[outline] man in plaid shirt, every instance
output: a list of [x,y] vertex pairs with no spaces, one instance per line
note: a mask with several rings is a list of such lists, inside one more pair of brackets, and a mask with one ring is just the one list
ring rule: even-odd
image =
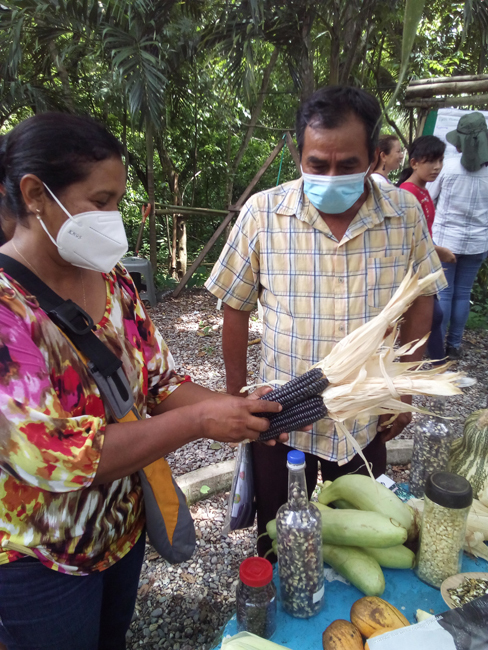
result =
[[[380,187],[368,179],[377,162],[381,112],[377,100],[363,90],[350,87],[327,87],[319,90],[298,110],[296,134],[303,172],[302,178],[254,195],[245,205],[205,286],[224,303],[223,349],[228,393],[237,394],[247,382],[248,317],[259,299],[264,309],[260,381],[292,379],[329,354],[336,343],[379,313],[397,289],[411,263],[422,278],[440,267],[420,206],[414,196],[393,186]],[[307,482],[310,495],[316,485],[318,460],[325,481],[353,471],[366,472],[361,459],[327,417],[314,425],[312,432],[290,432],[289,446],[306,452]],[[286,444],[267,447],[258,443],[252,445],[259,535],[287,497]],[[388,429],[381,425],[390,416],[359,418],[350,429],[377,476],[386,471],[386,441],[399,434],[412,417],[403,413]],[[431,329],[434,295],[446,285],[442,278],[414,302],[405,315],[400,334],[402,344],[422,337]],[[258,554],[265,554],[270,542],[264,537],[258,541]],[[409,358],[422,359],[423,348]]]

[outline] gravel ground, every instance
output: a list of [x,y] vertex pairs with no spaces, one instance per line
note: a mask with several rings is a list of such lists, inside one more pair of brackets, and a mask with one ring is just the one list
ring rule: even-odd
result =
[[[191,508],[197,532],[197,549],[190,562],[172,566],[160,558],[151,546],[147,545],[134,618],[128,636],[128,649],[145,648],[161,648],[175,650],[210,650],[219,637],[220,631],[235,609],[235,589],[240,561],[255,553],[256,528],[231,533],[228,537],[222,537],[221,532],[228,494],[221,494],[200,502]],[[204,290],[190,290],[177,300],[168,298],[150,312],[171,350],[180,372],[190,374],[195,381],[214,390],[225,390],[224,370],[221,348],[222,312],[216,310],[216,300]],[[488,332],[466,332],[463,360],[457,364],[459,368],[478,380],[478,384],[465,390],[464,395],[449,399],[446,414],[456,418],[451,422],[455,432],[460,436],[464,419],[470,412],[487,406],[488,365]],[[233,457],[236,451],[227,445],[199,440],[170,455],[168,459],[175,476]],[[249,350],[248,383],[257,382],[259,362],[259,345],[250,345]],[[396,481],[408,481],[410,466],[388,466],[387,473]],[[257,312],[252,312],[250,324],[250,341],[261,336]],[[421,425],[421,416],[415,415],[412,423],[400,437],[411,438],[416,427]]]

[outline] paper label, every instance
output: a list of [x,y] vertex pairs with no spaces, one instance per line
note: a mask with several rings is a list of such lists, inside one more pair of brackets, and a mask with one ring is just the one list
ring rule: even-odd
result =
[[313,603],[317,603],[318,602],[323,598],[324,592],[324,584],[321,589],[313,594]]
[[368,644],[371,650],[409,650],[413,648],[420,648],[423,650],[456,650],[456,646],[452,637],[449,633],[438,624],[436,616],[420,623],[389,632],[368,640]]

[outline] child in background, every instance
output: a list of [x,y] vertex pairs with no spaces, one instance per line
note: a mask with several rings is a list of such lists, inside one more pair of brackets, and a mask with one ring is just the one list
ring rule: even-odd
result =
[[[409,146],[409,167],[403,170],[400,176],[399,187],[414,194],[422,206],[430,235],[432,236],[432,227],[435,215],[435,206],[425,184],[435,180],[442,169],[446,145],[437,136],[420,136]],[[441,331],[443,314],[437,296],[435,298],[432,328],[428,343],[428,355],[433,361],[445,358],[444,343]],[[441,262],[447,263],[456,261],[455,255],[446,247],[434,246]]]

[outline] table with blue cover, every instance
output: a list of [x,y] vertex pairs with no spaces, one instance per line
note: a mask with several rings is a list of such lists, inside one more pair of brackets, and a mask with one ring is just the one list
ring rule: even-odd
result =
[[[350,620],[350,610],[353,603],[364,595],[356,588],[346,583],[331,570],[325,573],[329,578],[335,575],[339,578],[325,583],[324,606],[320,613],[308,620],[295,618],[285,613],[278,601],[277,629],[271,640],[292,650],[322,650],[322,634],[328,625],[337,619]],[[440,594],[440,590],[432,587],[419,580],[413,570],[405,570],[383,569],[386,587],[382,597],[402,612],[411,623],[416,623],[416,610],[420,609],[433,614],[439,614],[448,609]],[[470,559],[464,553],[462,572],[488,572],[488,563],[481,559]],[[238,633],[235,613],[225,627],[223,636],[232,635]],[[279,592],[279,580],[276,566],[273,579]],[[220,649],[220,641],[213,649]]]

